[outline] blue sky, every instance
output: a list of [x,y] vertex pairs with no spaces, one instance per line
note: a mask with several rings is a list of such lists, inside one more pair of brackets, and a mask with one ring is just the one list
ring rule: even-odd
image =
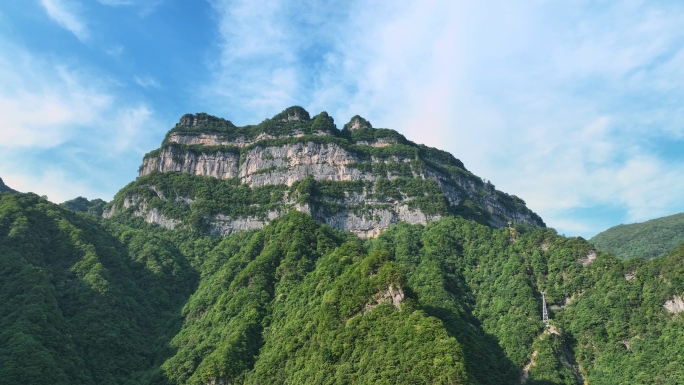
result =
[[0,3],[0,175],[8,185],[21,191],[34,191],[57,203],[78,196],[110,200],[120,188],[135,179],[143,154],[158,147],[165,133],[187,112],[209,112],[240,125],[258,123],[292,105],[301,105],[313,114],[327,110],[340,126],[358,113],[376,126],[396,129],[412,140],[452,152],[469,170],[495,184],[498,189],[518,196],[562,234],[588,237],[615,224],[636,222],[684,211],[684,34],[684,4],[680,1],[456,1],[452,0],[402,1],[310,1],[33,0]]

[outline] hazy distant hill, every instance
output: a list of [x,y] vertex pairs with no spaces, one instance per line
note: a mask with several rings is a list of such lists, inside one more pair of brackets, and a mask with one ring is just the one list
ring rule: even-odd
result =
[[600,250],[613,253],[621,258],[628,258],[639,257],[647,259],[666,254],[676,248],[679,244],[684,243],[684,213],[655,219],[641,223],[625,225],[618,225],[598,234],[590,240]]

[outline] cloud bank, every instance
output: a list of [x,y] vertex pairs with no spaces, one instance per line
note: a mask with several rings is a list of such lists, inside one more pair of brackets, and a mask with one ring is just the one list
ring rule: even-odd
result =
[[684,6],[678,4],[626,1],[610,3],[578,2],[567,4],[536,2],[510,4],[494,1],[467,3],[438,0],[418,3],[403,1],[388,3],[336,2],[320,10],[314,1],[275,1],[264,7],[245,1],[217,1],[212,3],[219,15],[219,54],[212,67],[215,82],[205,91],[224,105],[215,105],[226,117],[244,124],[275,113],[292,104],[301,104],[315,113],[325,109],[342,123],[358,112],[375,125],[397,129],[411,139],[453,152],[475,173],[494,182],[499,189],[519,195],[552,226],[565,233],[589,236],[614,223],[639,221],[684,210],[678,194],[684,186],[684,158],[673,151],[665,155],[663,148],[683,145],[684,55]]
[[51,19],[53,20],[62,27],[74,34],[79,40],[84,41],[88,40],[89,36],[89,32],[85,22],[79,15],[78,3],[73,3],[66,0],[40,0],[40,3],[43,7]]
[[[0,77],[4,80],[0,85],[0,115],[4,117],[0,129],[0,173],[7,184],[20,191],[30,191],[47,196],[51,201],[60,202],[79,196],[111,198],[114,192],[135,176],[135,168],[142,154],[149,149],[152,138],[149,128],[159,125],[146,103],[122,97],[115,80],[54,59],[46,59],[30,53],[23,48],[0,42]],[[122,178],[119,168],[124,167],[129,172]]]

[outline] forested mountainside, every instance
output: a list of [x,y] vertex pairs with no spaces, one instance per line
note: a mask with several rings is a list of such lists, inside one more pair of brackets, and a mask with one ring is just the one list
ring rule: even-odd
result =
[[269,221],[295,209],[309,214],[320,223],[364,237],[375,237],[383,230],[400,221],[425,224],[445,216],[456,215],[497,227],[505,226],[509,221],[543,227],[542,219],[526,207],[523,200],[495,189],[494,185],[470,173],[458,159],[446,152],[411,142],[394,130],[373,128],[366,119],[356,116],[340,131],[325,111],[312,118],[302,107],[291,107],[255,126],[236,127],[229,121],[205,114],[185,115],[167,135],[160,148],[147,154],[140,168],[140,177],[122,190],[104,212],[108,217],[124,210],[171,229],[180,223],[188,223],[217,235],[228,235],[239,231],[262,228]]
[[[324,383],[562,384],[591,383],[677,384],[684,382],[684,322],[682,318],[684,285],[684,248],[649,261],[639,259],[626,261],[594,251],[593,246],[580,238],[563,238],[550,229],[495,229],[462,218],[446,217],[425,226],[401,223],[368,240],[316,223],[309,215],[293,211],[259,229],[222,238],[179,229],[173,231],[145,223],[142,218],[121,215],[107,220],[54,205],[33,194],[0,194],[0,376],[5,384],[99,384]],[[541,288],[547,292],[551,321],[547,330],[541,321]]]
[[603,251],[610,252],[623,259],[639,257],[647,259],[666,254],[673,250],[684,241],[684,213],[680,213],[639,223],[615,226],[596,235],[590,241]]
[[[684,245],[660,258],[622,260],[582,239],[559,236],[517,198],[498,191],[469,172],[452,155],[409,142],[394,131],[374,129],[357,116],[339,132],[325,112],[311,119],[303,109],[291,108],[257,126],[238,127],[205,114],[186,115],[168,135],[161,148],[145,156],[140,177],[119,192],[112,203],[77,198],[58,206],[34,194],[0,192],[0,377],[2,384],[312,384],[684,384]],[[549,325],[542,323],[542,290],[548,305]]]

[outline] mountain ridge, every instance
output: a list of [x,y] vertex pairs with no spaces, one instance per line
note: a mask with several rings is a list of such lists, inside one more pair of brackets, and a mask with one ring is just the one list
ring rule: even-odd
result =
[[641,223],[625,224],[614,226],[592,237],[590,241],[603,251],[610,252],[623,259],[634,258],[644,258],[648,259],[666,254],[684,242],[684,213],[679,213],[646,221]]
[[267,222],[293,209],[310,214],[320,223],[364,237],[374,237],[390,226],[401,221],[424,224],[447,215],[457,215],[496,227],[503,227],[512,222],[536,226],[546,226],[541,218],[526,207],[520,198],[502,192],[467,170],[462,162],[447,152],[411,142],[394,130],[373,128],[369,121],[355,115],[340,131],[326,111],[312,117],[301,107],[293,106],[259,124],[237,127],[230,121],[203,113],[183,115],[177,124],[166,135],[160,148],[146,154],[140,167],[138,179],[122,190],[104,211],[106,218],[124,210],[130,210],[152,222],[171,228],[188,222],[180,212],[191,211],[201,192],[184,190],[171,186],[160,187],[158,173],[167,174],[177,173],[216,179],[213,188],[228,184],[233,189],[242,187],[270,193],[268,209],[251,211],[252,215],[237,215],[226,210],[210,210],[205,213],[208,221],[204,225],[211,233],[226,235],[242,230],[262,228]]
[[[257,125],[237,127],[227,120],[203,114],[184,115],[157,149],[147,154],[139,177],[121,190],[110,203],[81,197],[56,205],[33,193],[0,194],[0,365],[3,383],[206,385],[283,383],[368,384],[486,384],[569,385],[587,383],[675,384],[684,382],[684,246],[653,260],[634,259],[623,261],[580,238],[567,238],[548,228],[517,198],[501,192],[470,172],[453,155],[408,141],[395,131],[376,128],[357,115],[339,131],[327,112],[312,116],[295,106]],[[217,162],[223,168],[198,166],[191,159],[209,159],[236,157],[234,164]],[[211,174],[222,169],[231,177]]]

